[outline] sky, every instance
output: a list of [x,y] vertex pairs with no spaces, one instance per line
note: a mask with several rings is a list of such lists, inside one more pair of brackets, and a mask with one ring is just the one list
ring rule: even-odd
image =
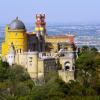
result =
[[46,15],[46,21],[49,23],[100,23],[100,0],[0,0],[0,23],[9,23],[18,16],[24,23],[34,23],[35,21],[35,14],[40,13],[45,13]]

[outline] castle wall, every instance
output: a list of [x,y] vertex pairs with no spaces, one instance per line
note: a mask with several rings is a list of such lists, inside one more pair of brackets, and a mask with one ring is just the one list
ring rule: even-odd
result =
[[27,71],[31,74],[29,75],[33,78],[38,78],[38,53],[36,52],[31,52],[33,53],[28,53],[27,58]]
[[27,54],[21,53],[17,54],[15,56],[15,62],[16,64],[24,66],[25,69],[27,69]]
[[28,52],[26,53],[19,53],[15,55],[15,63],[19,65],[22,65],[27,71],[32,79],[44,78],[45,77],[45,73],[48,73],[49,71],[56,70],[56,62],[55,58],[47,58],[43,59],[38,57],[38,53],[36,52]]
[[58,70],[59,77],[64,81],[67,83],[71,80],[75,80],[74,77],[74,71],[68,71],[60,70],[59,72]]
[[43,81],[45,71],[44,69],[45,63],[44,65],[44,60],[40,59],[38,59],[38,79],[42,79]]

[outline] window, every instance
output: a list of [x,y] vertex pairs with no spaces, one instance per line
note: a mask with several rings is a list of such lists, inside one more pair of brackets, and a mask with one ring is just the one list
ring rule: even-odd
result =
[[32,57],[29,57],[29,62],[32,62]]
[[19,33],[14,34],[17,36],[18,34]]
[[72,70],[74,70],[74,67],[72,67]]
[[20,52],[21,54],[21,50],[20,48]]
[[69,70],[69,66],[65,66],[65,70]]
[[18,41],[16,41],[16,44],[18,44]]

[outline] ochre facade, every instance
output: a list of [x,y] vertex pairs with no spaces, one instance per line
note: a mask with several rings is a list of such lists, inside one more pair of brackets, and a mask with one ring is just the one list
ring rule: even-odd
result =
[[60,36],[46,36],[45,40],[47,44],[49,44],[51,48],[51,51],[56,52],[57,52],[62,48],[59,48],[59,43],[68,43],[66,42],[70,43],[70,45],[66,44],[68,45],[65,44],[67,50],[72,51],[73,51],[73,48],[71,48],[71,44],[75,43],[74,42],[74,36],[68,35],[63,35],[65,36],[61,35],[63,36],[58,35]]

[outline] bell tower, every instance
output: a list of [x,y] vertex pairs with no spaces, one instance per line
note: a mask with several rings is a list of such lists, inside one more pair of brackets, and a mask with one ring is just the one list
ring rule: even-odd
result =
[[45,18],[45,14],[36,14],[36,19],[35,28],[36,34],[38,38],[38,44],[39,48],[38,46],[38,51],[41,52],[45,51],[45,43],[46,29],[46,25]]
[[36,28],[35,26],[36,33],[37,31],[40,35],[45,36],[46,34],[46,25],[45,18],[45,14],[36,14]]

